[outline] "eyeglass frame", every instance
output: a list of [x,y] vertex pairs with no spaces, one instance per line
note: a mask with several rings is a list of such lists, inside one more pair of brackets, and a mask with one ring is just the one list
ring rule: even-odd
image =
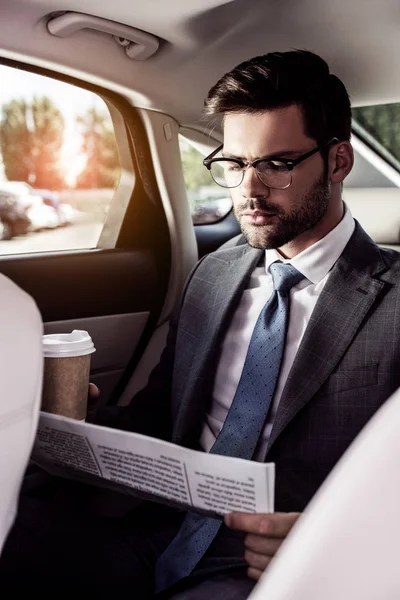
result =
[[[289,188],[292,183],[292,177],[291,173],[295,166],[296,166],[331,144],[339,142],[338,137],[333,137],[331,140],[309,151],[295,159],[289,159],[276,157],[272,158],[262,157],[252,161],[244,161],[240,159],[224,157],[218,158],[215,157],[218,152],[223,148],[223,144],[222,144],[205,158],[203,160],[203,165],[210,171],[211,177],[211,167],[214,162],[235,162],[242,168],[242,179],[237,185],[229,187],[216,183],[226,189],[233,189],[238,187],[243,183],[245,172],[244,167],[251,167],[255,168],[257,176],[262,183],[268,188],[283,190]],[[283,188],[274,188],[263,181],[260,176],[257,170],[257,165],[264,161],[269,161],[280,162],[285,164],[290,174],[290,181],[288,185]]]

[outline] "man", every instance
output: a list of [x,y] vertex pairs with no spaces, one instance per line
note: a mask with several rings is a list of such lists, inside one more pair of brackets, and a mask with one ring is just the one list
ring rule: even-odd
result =
[[[43,518],[43,501],[26,500],[0,566],[3,579],[17,570],[41,578],[41,574],[73,580],[86,577],[94,585],[132,586],[139,598],[152,598],[155,590],[167,599],[194,600],[205,597],[246,598],[302,511],[350,443],[387,397],[400,385],[400,340],[399,254],[378,248],[353,219],[341,199],[342,183],[354,164],[350,142],[351,112],[347,91],[321,58],[309,52],[272,53],[244,63],[223,77],[209,93],[205,110],[208,115],[223,115],[224,145],[204,161],[218,183],[230,189],[236,214],[247,242],[205,256],[192,272],[172,322],[165,351],[147,386],[127,408],[98,414],[98,422],[171,440],[184,446],[276,463],[275,515],[229,514],[221,528],[220,522],[155,506],[143,507],[115,523],[76,513],[73,518],[48,506]],[[37,523],[31,535],[34,509]]]

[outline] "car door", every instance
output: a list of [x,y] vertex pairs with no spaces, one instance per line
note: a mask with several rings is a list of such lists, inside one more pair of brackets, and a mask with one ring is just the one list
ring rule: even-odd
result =
[[[46,333],[69,332],[75,329],[86,329],[92,336],[96,349],[92,358],[91,378],[101,389],[100,403],[117,401],[157,327],[169,288],[171,268],[171,245],[170,232],[155,176],[147,134],[140,114],[131,104],[115,93],[57,73],[3,59],[1,66],[2,85],[7,84],[7,94],[1,97],[3,116],[2,151],[4,167],[1,180],[6,184],[23,175],[19,164],[10,162],[11,140],[19,139],[14,130],[5,135],[6,124],[11,122],[7,110],[12,105],[16,115],[19,101],[25,103],[25,133],[35,132],[43,115],[49,115],[35,105],[35,84],[30,95],[27,91],[33,80],[40,80],[41,101],[51,114],[51,123],[58,119],[64,122],[64,131],[69,125],[71,104],[81,108],[73,116],[79,131],[69,135],[79,137],[79,152],[88,154],[91,143],[90,158],[98,157],[90,180],[88,160],[73,184],[63,181],[57,185],[47,170],[47,179],[40,170],[46,158],[46,148],[52,148],[51,125],[42,128],[42,135],[47,145],[42,152],[42,163],[31,169],[34,179],[26,195],[21,189],[20,201],[30,219],[30,229],[0,243],[0,271],[15,282],[35,299],[43,318]],[[116,147],[118,177],[110,184],[106,178],[92,182],[112,161],[106,151],[113,142]],[[51,224],[50,210],[53,201],[67,213],[79,214],[78,222]],[[99,102],[107,115],[107,138],[105,143],[95,110]],[[20,161],[28,160],[26,147],[20,155]],[[98,156],[101,143],[105,149],[105,157]],[[18,95],[22,85],[25,91],[21,100]],[[75,157],[70,157],[69,165],[74,164]]]

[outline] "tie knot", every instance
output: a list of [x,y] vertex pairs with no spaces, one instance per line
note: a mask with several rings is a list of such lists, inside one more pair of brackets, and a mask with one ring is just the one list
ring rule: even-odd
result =
[[288,293],[292,287],[304,279],[304,275],[302,274],[294,267],[288,263],[275,262],[270,266],[270,270],[272,277],[274,286],[274,290],[281,292]]

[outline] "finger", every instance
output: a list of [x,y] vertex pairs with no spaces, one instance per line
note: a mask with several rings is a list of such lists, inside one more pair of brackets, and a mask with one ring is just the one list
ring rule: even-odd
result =
[[257,581],[259,580],[263,573],[263,571],[252,567],[251,567],[247,570],[247,574],[249,578]]
[[266,556],[252,552],[246,549],[244,557],[249,566],[249,567],[264,571],[267,567],[271,561],[273,557],[269,556]]
[[249,550],[256,553],[270,556],[274,556],[280,547],[282,543],[284,538],[275,538],[253,534],[248,534],[245,538],[245,547]]
[[261,514],[244,513],[238,512],[225,515],[225,524],[233,529],[261,535],[267,535],[273,537],[285,537],[293,526],[300,514],[301,513],[283,513]]
[[89,402],[92,402],[96,400],[100,395],[100,391],[98,387],[94,384],[89,382],[88,397]]

